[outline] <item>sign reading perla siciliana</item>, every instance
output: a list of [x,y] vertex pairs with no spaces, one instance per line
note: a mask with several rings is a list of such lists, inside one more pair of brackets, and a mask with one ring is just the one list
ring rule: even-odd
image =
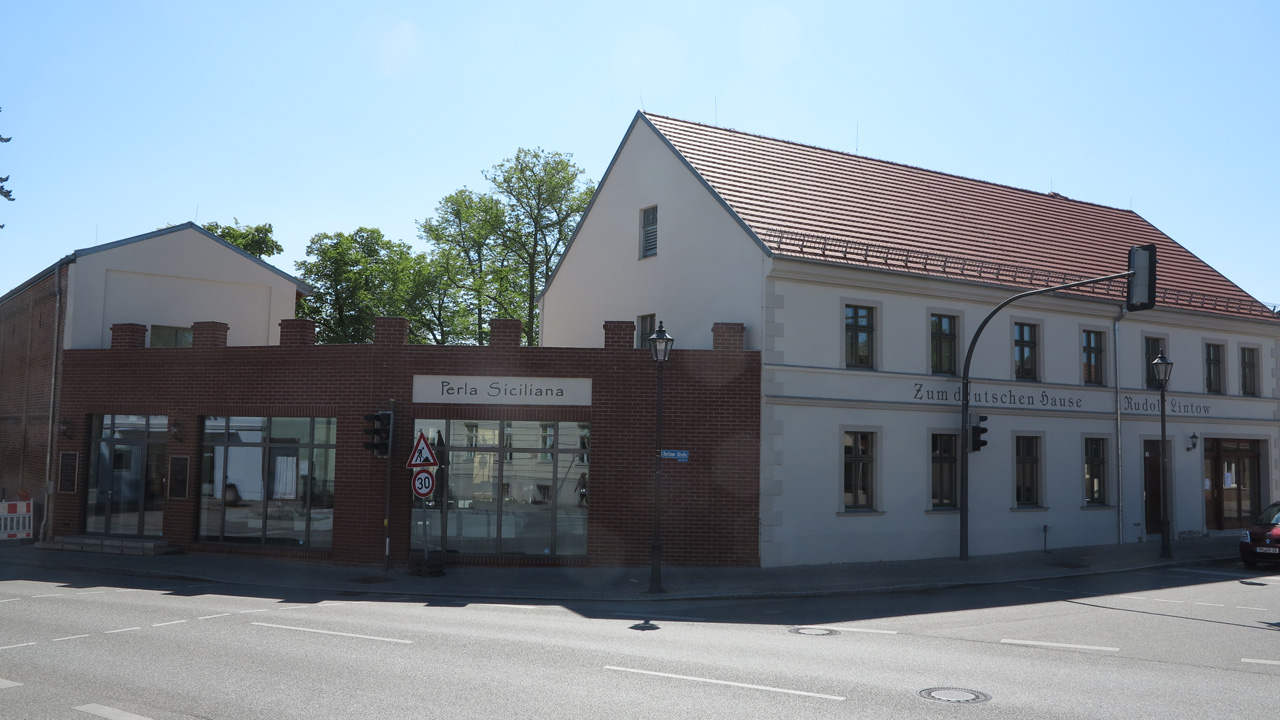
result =
[[565,378],[415,375],[413,381],[413,403],[528,405],[576,405],[589,406],[591,402],[591,378]]

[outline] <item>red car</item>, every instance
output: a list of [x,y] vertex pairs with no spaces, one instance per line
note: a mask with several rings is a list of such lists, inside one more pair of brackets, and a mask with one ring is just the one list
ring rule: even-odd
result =
[[1243,532],[1240,538],[1240,553],[1243,564],[1248,568],[1255,568],[1259,562],[1280,562],[1280,502],[1276,502],[1264,509],[1253,526]]

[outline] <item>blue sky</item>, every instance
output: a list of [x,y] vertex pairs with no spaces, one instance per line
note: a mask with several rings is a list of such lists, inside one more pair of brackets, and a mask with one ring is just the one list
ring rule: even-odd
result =
[[566,152],[597,181],[639,109],[1133,210],[1264,302],[1280,304],[1276,275],[1280,221],[1280,2],[732,2],[564,3],[324,2],[43,2],[7,0],[0,5],[0,134],[14,138],[0,149],[0,172],[18,200],[0,205],[1,293],[70,252],[189,220],[273,224],[286,252],[269,260],[290,273],[313,234],[371,226],[420,247],[415,223],[432,215],[440,198],[461,187],[486,188],[481,172],[526,146]]

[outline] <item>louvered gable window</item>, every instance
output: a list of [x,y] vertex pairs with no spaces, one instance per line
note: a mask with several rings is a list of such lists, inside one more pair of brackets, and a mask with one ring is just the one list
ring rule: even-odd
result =
[[656,205],[642,210],[641,258],[650,257],[656,255],[658,234],[657,227],[657,215],[658,209]]

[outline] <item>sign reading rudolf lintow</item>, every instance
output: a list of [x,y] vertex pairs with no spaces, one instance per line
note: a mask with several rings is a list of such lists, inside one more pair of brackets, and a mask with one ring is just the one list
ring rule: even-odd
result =
[[591,378],[565,378],[415,375],[413,381],[413,402],[418,403],[474,404],[503,405],[572,405],[589,406],[591,402]]

